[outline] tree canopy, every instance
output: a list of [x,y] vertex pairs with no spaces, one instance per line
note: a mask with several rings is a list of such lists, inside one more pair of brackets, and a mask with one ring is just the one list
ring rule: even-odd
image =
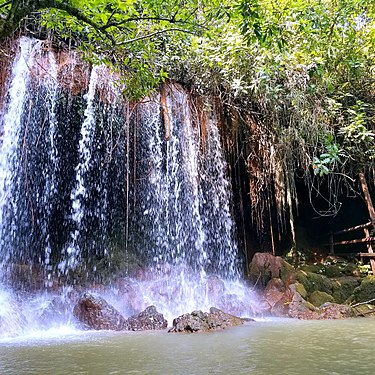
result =
[[[223,103],[258,124],[256,137],[250,134],[248,140],[249,148],[255,146],[252,141],[263,144],[263,185],[267,186],[268,181],[280,178],[280,169],[285,183],[293,185],[293,174],[296,169],[305,170],[307,178],[334,178],[350,184],[359,171],[374,169],[375,149],[374,143],[375,97],[375,2],[365,0],[154,0],[0,0],[0,38],[9,37],[19,28],[36,30],[41,28],[59,38],[71,41],[87,55],[120,69],[128,87],[127,96],[137,99],[145,95],[167,77],[181,81],[200,93],[219,96]],[[247,163],[251,158],[251,150],[247,149]]]
[[[0,0],[0,39],[10,36],[19,28],[23,31],[31,31],[38,35],[38,31],[42,28],[60,39],[67,40],[93,59],[99,59],[105,63],[114,65],[118,68],[123,67],[122,72],[127,78],[132,91],[126,94],[135,98],[143,95],[168,74],[158,62],[158,56],[161,52],[166,40],[176,38],[180,35],[195,35],[205,26],[199,24],[200,0],[187,1],[163,0],[58,0]],[[130,81],[137,82],[133,86]]]

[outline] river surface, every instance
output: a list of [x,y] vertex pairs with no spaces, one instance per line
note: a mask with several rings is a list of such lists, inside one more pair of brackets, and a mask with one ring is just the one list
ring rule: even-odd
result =
[[28,374],[88,374],[92,375],[111,374],[190,374],[226,374],[230,375],[247,374],[265,375],[282,374],[294,375],[338,374],[343,375],[358,374],[365,375],[374,373],[373,365],[375,338],[375,319],[360,319],[333,321],[300,321],[283,319],[259,321],[244,326],[213,333],[187,334],[174,334],[165,332],[82,332],[66,329],[44,332],[36,332],[30,336],[0,340],[0,375],[13,374],[17,375]]

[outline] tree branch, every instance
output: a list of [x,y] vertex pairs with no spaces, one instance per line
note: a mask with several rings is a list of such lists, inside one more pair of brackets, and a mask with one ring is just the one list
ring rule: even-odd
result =
[[198,35],[197,34],[191,31],[183,29],[177,28],[168,28],[170,29],[165,29],[157,31],[156,32],[137,37],[118,43],[115,45],[119,46],[135,42],[141,40],[151,38],[157,35],[173,31],[177,31],[189,34],[196,35]]
[[101,30],[101,26],[85,15],[82,11],[68,3],[57,0],[42,0],[39,2],[38,9],[40,10],[48,8],[53,8],[62,11],[64,11],[78,20],[87,24],[96,30],[103,34],[115,45],[115,41],[111,34],[110,34],[105,30]]
[[164,21],[168,22],[172,24],[193,24],[190,22],[188,22],[184,20],[176,20],[173,16],[172,18],[156,17],[131,17],[118,22],[112,21],[114,22],[109,22],[113,15],[111,15],[111,16],[107,23],[100,28],[101,30],[105,30],[111,27],[118,27],[123,25],[129,22],[136,21],[150,20],[155,21]]
[[30,14],[41,10],[51,8],[66,12],[66,13],[80,21],[87,24],[109,39],[115,45],[115,39],[105,30],[101,30],[101,26],[87,16],[79,9],[64,1],[58,0],[41,0],[37,1],[31,0],[20,4],[20,0],[10,0],[11,7],[8,15],[2,24],[0,24],[0,39],[11,35],[17,28],[22,19],[23,19]]

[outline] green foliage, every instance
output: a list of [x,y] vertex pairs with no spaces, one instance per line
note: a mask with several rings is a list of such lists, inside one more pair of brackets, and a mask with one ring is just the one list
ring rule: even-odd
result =
[[[125,94],[131,99],[136,100],[146,95],[165,79],[168,74],[159,61],[165,50],[165,46],[173,40],[185,40],[200,31],[197,12],[200,2],[196,0],[187,1],[167,0],[41,0],[9,1],[0,0],[0,39],[7,36],[18,27],[18,23],[26,16],[41,15],[41,25],[48,31],[49,35],[61,40],[65,40],[79,48],[90,61],[97,63],[101,61],[112,66],[112,68],[120,72],[126,84]],[[39,22],[40,16],[36,16],[35,23]],[[31,27],[39,29],[36,24]],[[27,27],[30,28],[30,20]]]
[[325,144],[325,152],[320,155],[319,157],[315,156],[313,160],[313,170],[315,175],[319,175],[321,177],[327,174],[331,173],[337,163],[341,163],[341,158],[346,156],[341,149],[338,144],[334,142],[333,136],[330,133],[327,137]]
[[0,37],[6,35],[23,17],[42,12],[42,25],[55,37],[69,41],[82,50],[86,58],[94,62],[104,62],[120,72],[125,84],[125,94],[134,101],[149,93],[168,77],[184,82],[200,93],[218,95],[226,105],[251,114],[265,129],[270,129],[275,159],[287,172],[297,168],[309,171],[312,166],[316,177],[328,177],[331,173],[353,176],[357,171],[373,167],[375,156],[374,138],[375,88],[375,2],[364,0],[222,0],[66,0],[12,1],[0,0]]

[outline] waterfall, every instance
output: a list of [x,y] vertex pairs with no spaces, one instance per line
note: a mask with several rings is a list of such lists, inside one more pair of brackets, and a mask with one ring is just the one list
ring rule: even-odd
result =
[[10,220],[17,210],[17,202],[13,194],[13,185],[15,181],[19,177],[16,172],[20,167],[17,157],[20,147],[22,147],[22,122],[25,108],[32,104],[29,87],[30,71],[33,65],[34,59],[41,46],[40,42],[30,40],[26,38],[21,38],[19,44],[19,51],[13,65],[11,81],[8,96],[7,105],[4,114],[1,118],[2,140],[0,156],[0,242],[3,266],[5,266],[10,255],[11,243],[15,236],[14,225],[7,226],[7,221]]
[[[251,292],[240,282],[241,263],[237,246],[235,225],[231,212],[231,189],[220,136],[220,123],[213,104],[207,98],[204,110],[184,88],[177,84],[165,84],[161,91],[138,103],[129,103],[123,98],[112,74],[104,66],[94,66],[91,70],[72,55],[57,54],[48,43],[21,38],[9,80],[6,104],[1,114],[0,191],[0,242],[1,246],[0,299],[4,303],[0,313],[0,327],[10,325],[6,334],[12,335],[34,325],[52,326],[72,321],[71,310],[79,288],[101,284],[107,299],[126,315],[153,304],[171,321],[173,317],[197,309],[208,310],[211,305],[233,313],[246,314],[252,311]],[[64,306],[62,314],[53,314],[55,307]]]
[[95,99],[98,77],[98,67],[94,67],[91,72],[89,88],[88,92],[86,96],[87,106],[84,114],[85,118],[81,128],[81,137],[79,143],[79,161],[76,168],[75,187],[71,193],[72,209],[72,218],[74,222],[75,228],[71,233],[70,238],[70,242],[65,252],[67,257],[59,264],[59,269],[64,273],[75,268],[80,261],[81,253],[79,239],[82,229],[82,221],[85,213],[82,201],[87,197],[87,190],[85,178],[90,166],[92,149],[94,132],[96,123],[95,114]]
[[[52,206],[50,202],[52,201],[57,193],[56,181],[58,177],[58,167],[59,157],[56,142],[56,138],[58,134],[57,123],[57,108],[58,92],[59,88],[58,83],[58,72],[56,59],[53,52],[49,51],[47,56],[48,58],[48,68],[47,73],[42,83],[46,90],[46,105],[49,116],[49,127],[45,141],[49,150],[51,168],[46,171],[46,180],[44,192],[42,200],[42,204],[46,209],[46,217],[50,217],[52,214]],[[46,240],[45,243],[45,256],[44,263],[47,273],[47,279],[50,280],[52,276],[52,269],[53,269],[51,257],[52,248],[49,230],[47,223],[47,221],[43,221],[43,235]]]
[[[179,85],[168,85],[166,92],[140,105],[140,133],[137,141],[139,165],[138,169],[137,192],[138,211],[135,212],[135,225],[132,230],[143,235],[143,240],[137,239],[137,243],[149,257],[151,272],[157,275],[157,282],[152,278],[140,284],[147,302],[156,305],[173,316],[199,308],[207,309],[212,305],[226,307],[235,294],[246,294],[245,290],[239,286],[240,264],[237,247],[234,239],[235,228],[230,209],[231,197],[231,190],[226,171],[226,164],[221,146],[218,122],[213,114],[206,122],[204,139],[201,139],[200,127],[188,94]],[[232,305],[239,302],[232,300]],[[166,95],[165,99],[159,96]]]
[[[157,269],[167,265],[183,265],[191,268],[193,272],[205,277],[207,273],[221,275],[229,279],[239,278],[239,268],[238,251],[234,238],[234,225],[230,211],[230,186],[226,176],[226,165],[221,147],[219,131],[214,119],[207,121],[205,142],[205,152],[201,153],[199,125],[193,126],[191,107],[187,93],[181,88],[170,84],[163,109],[159,104],[160,98],[146,102],[141,107],[141,131],[138,147],[142,148],[138,158],[143,161],[139,169],[138,186],[140,209],[136,216],[140,231],[146,232],[144,246],[146,251],[150,254]],[[169,121],[169,139],[166,139],[162,111]]]

